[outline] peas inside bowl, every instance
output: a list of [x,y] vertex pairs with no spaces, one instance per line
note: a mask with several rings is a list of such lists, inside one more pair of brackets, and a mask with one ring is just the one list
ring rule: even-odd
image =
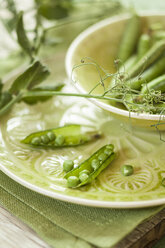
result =
[[[126,14],[106,19],[88,28],[75,39],[68,50],[66,58],[66,69],[69,77],[76,81],[75,86],[80,93],[86,94],[92,91],[92,95],[99,95],[103,94],[113,80],[114,76],[119,74],[119,70],[121,61],[119,60],[115,63],[123,35],[126,29],[126,26],[132,14]],[[157,113],[141,111],[143,113],[129,110],[122,104],[120,102],[94,99],[90,98],[93,103],[105,110],[109,111],[111,114],[124,121],[131,121],[132,125],[150,128],[155,130],[158,125],[160,130],[165,130],[165,118],[163,112]],[[137,15],[140,17],[141,33],[148,33],[151,26],[159,30],[159,24],[162,25],[165,32],[165,13],[157,14],[159,13],[142,13]],[[141,67],[138,76],[142,73],[146,64],[146,60]],[[102,77],[104,86],[100,84]],[[140,32],[137,36],[137,40],[140,36]],[[152,66],[153,61],[152,60],[149,66]],[[159,54],[161,56],[165,50]],[[163,74],[165,75],[165,65]],[[143,88],[143,93],[147,90]],[[131,33],[128,38],[131,39]],[[139,63],[135,61],[136,66]],[[105,76],[105,75],[107,75],[107,80]],[[98,83],[99,85],[95,88]],[[156,63],[155,67],[157,67]]]

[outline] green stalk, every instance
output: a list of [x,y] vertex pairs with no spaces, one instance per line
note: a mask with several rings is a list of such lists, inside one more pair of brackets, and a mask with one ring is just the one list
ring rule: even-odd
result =
[[22,96],[22,99],[26,97],[31,97],[48,96],[71,96],[75,97],[92,98],[106,100],[112,100],[123,103],[122,99],[113,98],[109,97],[107,97],[100,95],[83,94],[73,93],[66,93],[54,91],[27,91],[29,92],[24,92]]
[[57,28],[59,28],[66,25],[79,22],[85,21],[89,21],[93,19],[96,19],[105,17],[109,15],[109,11],[106,9],[105,8],[103,12],[102,10],[102,12],[92,16],[87,15],[83,15],[78,17],[71,17],[73,18],[68,17],[61,19],[63,20],[57,21],[57,23],[56,24],[46,28],[44,28],[44,31],[45,33]]

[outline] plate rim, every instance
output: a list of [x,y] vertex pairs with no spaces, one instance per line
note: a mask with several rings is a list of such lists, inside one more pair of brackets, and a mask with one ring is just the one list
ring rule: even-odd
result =
[[44,189],[29,182],[16,175],[4,166],[0,164],[0,168],[2,172],[3,172],[12,179],[16,182],[25,187],[35,192],[48,197],[70,203],[75,204],[91,207],[104,208],[126,209],[144,208],[158,206],[165,204],[165,198],[157,199],[153,200],[133,201],[122,201],[118,202],[112,201],[105,201],[93,200],[67,195],[62,194]]

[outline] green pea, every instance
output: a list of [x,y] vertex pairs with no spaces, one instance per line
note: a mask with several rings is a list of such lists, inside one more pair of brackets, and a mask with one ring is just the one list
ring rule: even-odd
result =
[[131,165],[124,165],[121,167],[121,171],[124,177],[125,176],[129,176],[133,174],[134,170],[133,166]]
[[42,143],[46,144],[49,143],[50,140],[49,139],[47,135],[42,135],[41,138]]
[[85,169],[86,170],[81,171],[79,174],[79,176],[84,173],[88,175],[90,174],[90,171]]
[[34,145],[39,145],[41,141],[40,137],[34,137],[33,139],[32,137],[31,144]]
[[70,176],[69,178],[68,176],[67,182],[67,186],[73,188],[71,187],[76,187],[79,183],[79,178],[76,176]]
[[86,181],[89,177],[90,176],[85,173],[81,173],[79,176],[80,181],[82,182]]
[[161,182],[161,185],[165,187],[165,178],[163,178]]
[[58,135],[55,140],[55,144],[60,146],[64,144],[65,139],[63,135]]
[[92,168],[95,170],[100,166],[99,160],[95,159],[93,159],[91,163]]
[[105,154],[109,156],[112,152],[112,150],[108,148],[107,147],[104,151],[104,155]]
[[99,160],[101,161],[105,161],[107,159],[107,155],[105,153],[101,153],[98,157]]
[[63,164],[63,170],[67,172],[68,172],[72,170],[74,166],[74,162],[71,160],[65,160]]
[[54,133],[50,131],[50,132],[47,133],[47,135],[50,141],[54,141],[55,137],[55,134]]

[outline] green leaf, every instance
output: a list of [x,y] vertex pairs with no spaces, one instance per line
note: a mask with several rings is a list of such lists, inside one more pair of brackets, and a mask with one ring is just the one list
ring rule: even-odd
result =
[[4,26],[10,34],[16,27],[17,17],[17,13],[16,6],[14,0],[5,0],[6,8],[8,12],[9,10],[9,13],[3,17],[8,17],[4,19],[5,18],[0,18]]
[[[22,102],[23,101],[28,104],[36,104],[38,102],[42,102],[46,101],[52,97],[53,96],[33,96],[35,97],[29,96],[31,97],[26,97],[22,98]],[[47,91],[60,91],[64,86],[64,84],[58,84],[60,85],[52,86],[45,86],[34,88],[33,87],[32,91],[42,91],[40,92]]]
[[10,93],[9,93],[11,97],[12,98],[8,100],[0,109],[0,117],[7,113],[10,109],[11,111],[12,106],[16,103],[19,102],[22,96],[22,93],[19,93],[17,96],[13,97],[12,97]]
[[14,14],[15,17],[17,13],[15,2],[14,0],[6,0],[7,8],[10,12]]
[[0,98],[0,109],[1,109],[6,105],[12,100],[12,96],[11,93],[7,92],[9,91],[4,91],[6,92],[1,93]]
[[50,73],[47,67],[43,65],[38,61],[36,61],[14,81],[10,89],[10,93],[14,94],[18,94],[20,90],[25,89],[31,89],[35,86],[39,84],[47,78],[47,77]]
[[38,13],[44,17],[49,20],[59,19],[64,18],[68,16],[68,8],[65,7],[60,4],[57,3],[57,4],[52,1],[51,2],[45,3],[40,6],[38,10]]
[[18,18],[16,26],[16,30],[18,42],[19,44],[22,48],[30,57],[30,58],[34,57],[32,55],[32,47],[28,38],[26,34],[26,33],[23,22],[23,13],[22,11],[18,14]]
[[2,22],[4,26],[10,34],[15,28],[16,24],[15,17],[14,17],[10,19],[1,19]]

